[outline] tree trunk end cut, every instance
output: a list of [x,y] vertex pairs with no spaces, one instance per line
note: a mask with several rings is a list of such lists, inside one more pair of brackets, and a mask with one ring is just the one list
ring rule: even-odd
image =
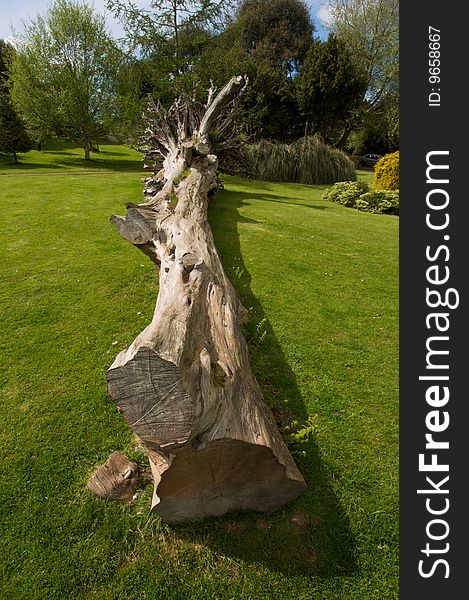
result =
[[293,478],[287,476],[285,466],[279,462],[270,448],[237,440],[220,439],[212,442],[199,451],[189,449],[172,457],[171,462],[150,459],[153,477],[156,483],[152,503],[152,510],[161,517],[163,521],[170,523],[198,519],[208,516],[217,516],[233,510],[254,510],[264,512],[271,512],[277,510],[300,494],[305,489],[305,484],[301,477]]

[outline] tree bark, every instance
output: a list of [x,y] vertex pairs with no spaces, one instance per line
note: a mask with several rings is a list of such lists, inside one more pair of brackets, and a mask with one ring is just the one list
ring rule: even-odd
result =
[[347,126],[337,144],[337,148],[342,149],[344,148],[352,131],[353,130],[348,127]]
[[[159,268],[159,292],[152,321],[128,348],[119,353],[107,373],[109,395],[119,408],[127,423],[143,443],[149,458],[154,481],[152,508],[165,522],[175,522],[222,514],[232,509],[276,510],[303,491],[305,483],[282,439],[270,410],[265,404],[249,363],[248,349],[240,328],[247,315],[224,271],[207,219],[208,198],[216,184],[217,160],[209,141],[209,131],[227,130],[225,112],[245,85],[244,77],[232,78],[216,97],[212,92],[201,116],[194,115],[185,104],[172,113],[153,106],[152,112],[155,122],[149,136],[164,158],[162,168],[145,183],[146,202],[139,205],[128,204],[126,217],[113,216],[111,220],[117,227],[121,236],[143,251]],[[155,147],[149,148],[148,156],[155,158]],[[169,125],[172,117],[179,126]]]

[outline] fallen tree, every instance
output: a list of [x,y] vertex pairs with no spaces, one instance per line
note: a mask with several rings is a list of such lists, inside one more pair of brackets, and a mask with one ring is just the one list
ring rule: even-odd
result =
[[272,414],[264,401],[250,366],[247,346],[240,328],[247,315],[223,269],[207,219],[208,199],[217,187],[218,158],[236,161],[240,147],[233,123],[239,110],[239,98],[247,83],[244,77],[235,77],[217,94],[211,89],[205,106],[188,97],[178,99],[168,111],[152,103],[146,115],[146,158],[154,172],[145,182],[145,202],[139,205],[127,204],[126,217],[111,217],[121,236],[148,255],[159,270],[159,291],[153,319],[128,348],[119,353],[107,373],[109,395],[144,446],[149,459],[154,482],[152,510],[168,522],[196,519],[236,509],[274,511],[301,493],[306,485],[279,432]]

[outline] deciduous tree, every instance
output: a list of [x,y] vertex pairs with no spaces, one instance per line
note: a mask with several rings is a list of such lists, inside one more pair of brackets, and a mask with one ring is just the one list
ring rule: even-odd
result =
[[106,31],[104,17],[95,13],[90,5],[73,0],[56,0],[45,15],[26,26],[18,44],[17,52],[12,67],[12,98],[30,129],[38,133],[51,131],[79,142],[84,149],[85,159],[90,159],[91,146],[105,131],[107,126],[116,115],[116,81],[121,55]]
[[393,93],[398,88],[399,66],[399,0],[329,0],[330,30],[346,42],[353,54],[355,60],[362,63],[367,73],[367,81],[366,98],[371,108],[389,93]]
[[200,47],[210,36],[211,32],[220,30],[225,13],[226,0],[151,0],[148,8],[138,7],[129,0],[107,0],[107,7],[120,19],[127,34],[126,39],[131,52],[137,52],[143,59],[150,60],[155,59],[159,62],[158,69],[159,73],[165,73],[167,78],[174,84],[178,77],[192,70],[194,57],[198,55]]
[[[387,147],[390,143],[394,148],[399,135],[399,6],[398,0],[328,0],[328,29],[347,44],[352,54],[354,62],[361,64],[367,75],[367,82],[363,97],[362,110],[358,113],[349,147],[357,152],[370,150],[377,147]],[[348,129],[340,142],[346,144]],[[366,148],[366,140],[373,140],[372,146]]]

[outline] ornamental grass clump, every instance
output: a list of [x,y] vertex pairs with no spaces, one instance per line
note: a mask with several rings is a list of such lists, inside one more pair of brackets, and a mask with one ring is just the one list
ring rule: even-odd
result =
[[247,151],[252,171],[255,176],[264,181],[277,181],[286,182],[295,180],[295,168],[294,161],[291,155],[290,146],[285,144],[276,144],[262,139],[261,141],[248,147]]
[[290,149],[296,168],[295,182],[315,185],[320,184],[326,184],[349,180],[353,182],[356,178],[354,162],[342,151],[331,147],[326,144],[317,136],[308,136],[299,139],[290,145]]
[[278,144],[263,140],[248,147],[247,152],[252,172],[256,178],[266,181],[301,183],[314,185],[331,184],[340,181],[352,181],[356,178],[354,165],[350,158],[343,152],[327,145],[317,136],[306,136],[290,144]]

